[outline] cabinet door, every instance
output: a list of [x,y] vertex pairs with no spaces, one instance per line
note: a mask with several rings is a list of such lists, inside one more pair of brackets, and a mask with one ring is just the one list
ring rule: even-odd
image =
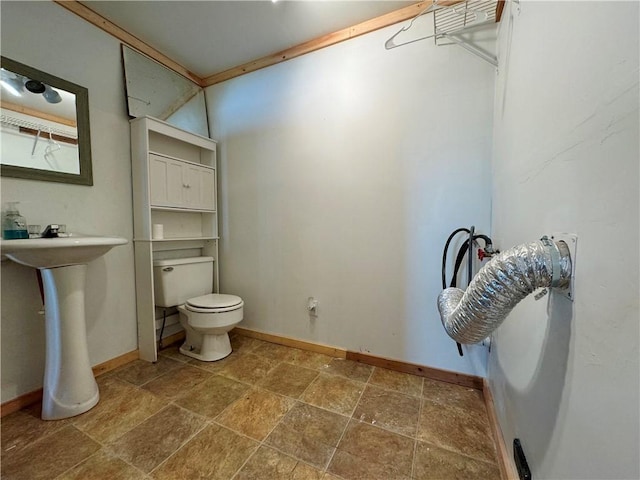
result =
[[175,160],[150,154],[149,157],[149,175],[150,203],[154,206],[180,207],[185,205],[185,200],[183,176],[183,163]]
[[216,207],[215,203],[215,170],[190,164],[185,167],[186,202],[186,206],[190,208],[208,210],[214,211]]

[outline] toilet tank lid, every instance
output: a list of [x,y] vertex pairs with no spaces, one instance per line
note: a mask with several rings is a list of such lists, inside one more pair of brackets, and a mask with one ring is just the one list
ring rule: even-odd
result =
[[159,267],[179,265],[199,263],[206,263],[215,261],[213,257],[187,257],[189,258],[184,258],[161,260],[154,260],[153,263],[154,267]]

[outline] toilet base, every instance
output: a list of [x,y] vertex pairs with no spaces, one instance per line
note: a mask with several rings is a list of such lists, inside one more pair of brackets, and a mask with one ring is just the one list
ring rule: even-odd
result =
[[216,361],[224,358],[231,354],[232,350],[228,333],[218,335],[206,334],[201,336],[201,345],[199,346],[192,341],[192,335],[187,334],[187,338],[179,350],[181,354],[194,358],[201,361]]

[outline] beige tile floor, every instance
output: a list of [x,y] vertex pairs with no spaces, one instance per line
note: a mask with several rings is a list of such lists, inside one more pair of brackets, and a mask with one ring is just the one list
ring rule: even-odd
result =
[[313,480],[500,479],[495,450],[481,393],[471,389],[234,335],[232,339],[234,353],[220,362],[205,363],[180,355],[175,347],[162,351],[156,365],[138,360],[98,378],[102,400],[93,410],[69,420],[41,422],[37,406],[3,417],[1,424],[1,479],[118,480],[156,479]]

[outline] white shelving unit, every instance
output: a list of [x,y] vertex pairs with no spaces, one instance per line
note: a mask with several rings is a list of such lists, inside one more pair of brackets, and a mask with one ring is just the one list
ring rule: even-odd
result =
[[[155,308],[153,282],[153,260],[198,256],[210,256],[214,258],[214,291],[219,292],[216,163],[216,142],[206,137],[190,133],[151,117],[141,117],[131,121],[132,169],[134,216],[134,237],[139,357],[148,361],[157,361],[157,350],[156,321],[159,309]],[[164,232],[163,239],[152,239],[152,228],[153,224],[162,224]]]

